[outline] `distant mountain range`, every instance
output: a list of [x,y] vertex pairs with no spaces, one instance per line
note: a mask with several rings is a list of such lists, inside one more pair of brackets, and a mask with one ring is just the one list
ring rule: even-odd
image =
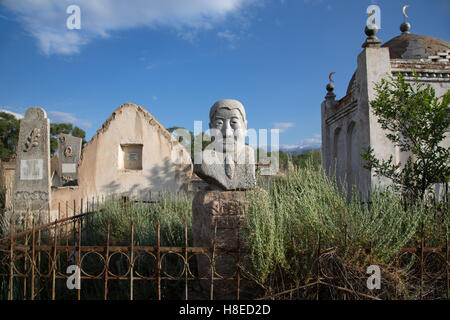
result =
[[280,150],[284,152],[285,153],[289,153],[295,155],[299,155],[311,150],[321,150],[321,145],[307,145],[305,146],[280,146]]

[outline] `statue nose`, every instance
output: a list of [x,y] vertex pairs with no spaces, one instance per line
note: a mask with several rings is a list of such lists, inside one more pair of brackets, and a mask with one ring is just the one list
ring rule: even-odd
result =
[[223,127],[223,136],[226,137],[232,137],[233,135],[233,131],[229,123],[227,122],[226,121]]

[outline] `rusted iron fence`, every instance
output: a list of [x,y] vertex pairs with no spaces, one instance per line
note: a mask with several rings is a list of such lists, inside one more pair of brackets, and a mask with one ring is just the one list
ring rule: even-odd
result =
[[[327,267],[336,251],[332,248],[321,248],[319,237],[317,251],[303,250],[303,254],[313,256],[315,269],[312,275],[299,284],[284,284],[283,290],[271,291],[255,282],[240,266],[246,257],[247,250],[240,248],[201,248],[188,246],[188,223],[184,229],[184,246],[172,247],[161,246],[160,224],[156,224],[157,241],[154,246],[137,246],[134,239],[134,222],[130,223],[129,243],[119,246],[110,244],[110,224],[107,225],[106,240],[103,245],[83,245],[83,225],[92,213],[88,206],[80,205],[77,214],[75,201],[72,208],[66,203],[64,216],[60,205],[58,211],[58,219],[41,224],[41,214],[25,221],[25,230],[18,232],[13,219],[11,220],[9,238],[0,239],[0,296],[9,300],[60,299],[176,299],[280,299],[329,298],[331,291],[339,292],[349,299],[382,299],[387,297],[377,295],[369,289],[363,290],[369,274],[353,275],[361,286],[336,281],[335,275],[326,273],[331,269]],[[447,235],[445,248],[425,248],[423,239],[419,248],[403,248],[396,261],[400,268],[404,259],[416,261],[409,269],[407,276],[419,289],[418,299],[426,299],[434,289],[433,297],[448,299],[449,291],[449,252]],[[81,287],[70,290],[67,286],[67,281],[73,275],[66,270],[69,265],[76,265],[80,271]],[[209,265],[208,271],[201,273],[197,267],[200,260]]]

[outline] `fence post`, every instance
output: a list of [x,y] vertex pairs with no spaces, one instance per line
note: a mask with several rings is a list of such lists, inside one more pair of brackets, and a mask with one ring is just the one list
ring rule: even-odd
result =
[[160,251],[160,225],[159,220],[156,225],[157,227],[157,278],[158,296],[158,300],[161,300],[161,270]]
[[316,268],[316,300],[319,300],[320,280],[320,260],[321,242],[321,237],[319,232],[318,237],[318,247],[317,251]]
[[214,300],[214,280],[215,260],[215,251],[216,247],[217,227],[217,218],[215,221],[214,237],[213,240],[212,257],[210,267],[211,271],[210,273],[211,277],[210,282],[210,300]]
[[188,270],[189,272],[188,261],[188,238],[187,219],[185,219],[184,224],[184,241],[185,245],[184,249],[185,269],[185,300],[188,300]]
[[107,288],[108,281],[109,263],[109,250],[110,230],[110,220],[108,220],[107,227],[107,241],[106,245],[105,264],[105,268],[104,287],[104,300],[107,300],[108,289]]
[[[23,282],[23,297],[25,301],[26,299],[26,295],[27,281],[27,277],[24,277]],[[29,224],[28,226],[29,220],[29,216],[30,210],[31,209],[27,208],[25,223],[25,230],[28,230]],[[28,255],[25,254],[24,257],[24,262],[23,269],[25,273],[26,268],[26,264],[28,260]],[[25,235],[24,244],[26,246],[28,246],[29,235]],[[28,248],[27,251],[28,253]]]
[[35,290],[34,289],[35,283],[34,275],[35,277],[34,271],[35,273],[34,267],[35,269],[35,222],[33,217],[32,234],[32,254],[30,268],[31,266],[31,300],[34,300],[34,294]]
[[241,241],[240,237],[241,223],[239,219],[238,222],[238,237],[237,241],[238,245],[237,252],[237,262],[236,266],[237,280],[237,299],[239,302],[240,298],[240,283],[241,279],[240,274],[240,256],[241,246],[240,248]]
[[447,290],[446,295],[447,301],[449,298],[450,287],[449,276],[449,252],[448,241],[449,243],[448,234],[449,236],[448,229],[448,224],[446,224],[446,261],[447,261],[446,268],[446,278]]
[[9,256],[10,260],[9,273],[9,285],[8,296],[8,300],[13,300],[13,279],[14,275],[13,264],[13,255],[14,239],[13,234],[14,236],[14,210],[10,221],[10,252]]
[[[78,255],[77,264],[80,271],[80,285],[81,283],[81,246],[82,228],[82,220],[81,216],[78,221]],[[80,300],[81,296],[81,290],[79,287],[77,290],[77,299]]]
[[[40,272],[38,272],[37,275],[38,275],[37,286],[37,293],[39,299],[40,297]],[[40,249],[41,239],[41,232],[39,228],[38,229],[38,233],[37,244],[39,248]],[[37,260],[37,270],[40,270],[40,250],[39,251],[38,249]],[[38,226],[42,225],[41,224],[41,208],[39,211]]]
[[52,273],[52,300],[55,300],[55,288],[56,276],[56,272],[57,260],[56,262],[57,256],[57,223],[55,223],[54,234],[53,253]]
[[421,301],[423,298],[423,282],[424,276],[423,278],[424,258],[424,224],[422,221],[421,230],[421,235],[420,254],[420,295],[419,297]]
[[133,283],[134,263],[134,224],[132,219],[131,224],[131,242],[130,251],[131,249],[130,258],[130,300],[133,300]]

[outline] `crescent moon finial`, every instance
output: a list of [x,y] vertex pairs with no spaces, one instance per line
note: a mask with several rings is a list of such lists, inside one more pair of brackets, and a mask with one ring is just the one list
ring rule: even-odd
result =
[[332,75],[336,73],[337,72],[332,72],[329,74],[329,78],[330,82],[334,82],[332,79]]
[[409,5],[404,5],[402,10],[403,12],[404,17],[407,18],[408,17],[406,13],[406,9],[407,7],[408,9]]

